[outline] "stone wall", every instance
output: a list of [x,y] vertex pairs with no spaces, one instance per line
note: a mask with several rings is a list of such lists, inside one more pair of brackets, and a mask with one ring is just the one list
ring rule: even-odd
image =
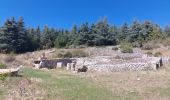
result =
[[76,62],[75,61],[75,59],[71,59],[67,58],[69,59],[65,59],[59,58],[61,59],[46,59],[39,61],[34,61],[34,67],[37,68],[46,68],[50,69],[57,68],[66,67],[68,63],[69,64]]
[[137,58],[133,59],[126,60],[120,59],[113,59],[110,57],[105,56],[107,57],[105,57],[101,56],[99,57],[95,57],[90,59],[88,58],[81,58],[77,60],[77,67],[86,66],[88,67],[88,70],[99,71],[106,71],[110,72],[117,71],[123,71],[130,70],[134,71],[147,70],[156,70],[160,67],[163,66],[162,58],[156,57]]
[[104,71],[108,72],[119,71],[124,71],[129,70],[133,71],[148,70],[156,70],[160,67],[164,65],[163,64],[162,58],[156,57],[147,57],[135,58],[131,57],[134,59],[114,59],[113,57],[109,56],[100,56],[96,57],[86,58],[66,59],[47,59],[40,61],[35,61],[35,64],[34,64],[36,68],[46,68],[50,69],[57,68],[65,67],[67,70],[78,71],[78,70],[80,71],[86,67],[86,69],[96,71],[100,71],[100,72]]

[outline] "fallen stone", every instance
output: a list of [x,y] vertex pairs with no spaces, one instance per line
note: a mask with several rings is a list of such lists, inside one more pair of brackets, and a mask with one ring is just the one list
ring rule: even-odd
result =
[[19,71],[19,68],[15,68],[17,69],[0,69],[0,74],[8,74],[12,76],[17,76]]

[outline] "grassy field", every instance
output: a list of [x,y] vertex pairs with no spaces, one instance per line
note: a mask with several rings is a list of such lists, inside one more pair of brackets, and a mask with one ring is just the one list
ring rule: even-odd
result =
[[70,72],[65,71],[61,69],[55,70],[36,70],[29,68],[23,68],[22,71],[22,77],[13,77],[7,78],[4,82],[0,82],[1,83],[0,88],[0,99],[10,99],[17,100],[26,99],[30,100],[34,99],[39,100],[170,100],[170,68],[163,68],[157,71],[152,71],[130,72],[117,72],[109,74],[95,73],[90,72],[86,73],[74,74]]
[[[35,98],[37,99],[41,99],[48,100],[46,99],[53,100],[103,100],[105,99],[110,100],[114,97],[111,91],[100,86],[89,81],[78,76],[72,74],[63,70],[53,71],[55,70],[47,71],[42,71],[25,68],[22,73],[23,73],[23,77],[13,78],[9,78],[3,83],[7,83],[5,87],[3,89],[6,91],[1,91],[0,94],[2,99],[2,95],[7,93],[7,90],[11,88],[17,90],[16,86],[17,87],[20,87],[16,84],[20,84],[20,81],[23,81],[24,85],[23,84],[24,89],[25,87],[24,92],[28,92],[28,94],[26,93],[24,93],[17,95],[18,93],[11,96],[14,99],[20,99],[24,98],[31,99]],[[30,80],[33,81],[29,83]],[[9,98],[7,95],[6,98]],[[41,92],[39,93],[36,92]]]

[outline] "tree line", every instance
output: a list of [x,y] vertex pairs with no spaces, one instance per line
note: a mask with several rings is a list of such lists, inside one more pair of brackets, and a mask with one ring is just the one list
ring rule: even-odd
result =
[[153,40],[164,39],[170,36],[170,26],[165,26],[167,27],[162,28],[157,24],[153,23],[150,21],[138,22],[140,21],[134,20],[129,26],[129,24],[125,22],[124,24],[120,26],[112,25],[108,23],[107,18],[103,18],[95,23],[88,24],[90,23],[86,22],[78,26],[74,25],[71,30],[63,29],[50,28],[46,26],[41,30],[39,26],[36,28],[25,27],[25,23],[23,18],[21,17],[17,20],[16,21],[14,17],[11,18],[6,20],[2,26],[0,28],[0,52],[3,53],[11,53],[9,52],[18,53],[23,53],[25,52],[38,50],[47,49],[55,47],[58,48],[73,47],[82,45],[89,46],[100,46],[117,45],[124,41],[135,44],[133,45],[135,46],[142,47],[144,42],[145,43]]

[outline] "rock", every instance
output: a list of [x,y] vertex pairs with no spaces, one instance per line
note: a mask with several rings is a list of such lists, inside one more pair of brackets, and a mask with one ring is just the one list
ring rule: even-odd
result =
[[140,81],[140,78],[137,78],[137,81]]
[[0,69],[0,74],[10,74],[12,76],[17,76],[19,71],[19,68],[15,68],[17,69]]
[[62,68],[63,67],[63,63],[62,62],[58,62],[57,64],[57,68]]
[[71,70],[71,63],[68,63],[67,66],[66,70]]
[[79,68],[77,72],[87,72],[88,68],[85,66],[81,67],[83,68]]

